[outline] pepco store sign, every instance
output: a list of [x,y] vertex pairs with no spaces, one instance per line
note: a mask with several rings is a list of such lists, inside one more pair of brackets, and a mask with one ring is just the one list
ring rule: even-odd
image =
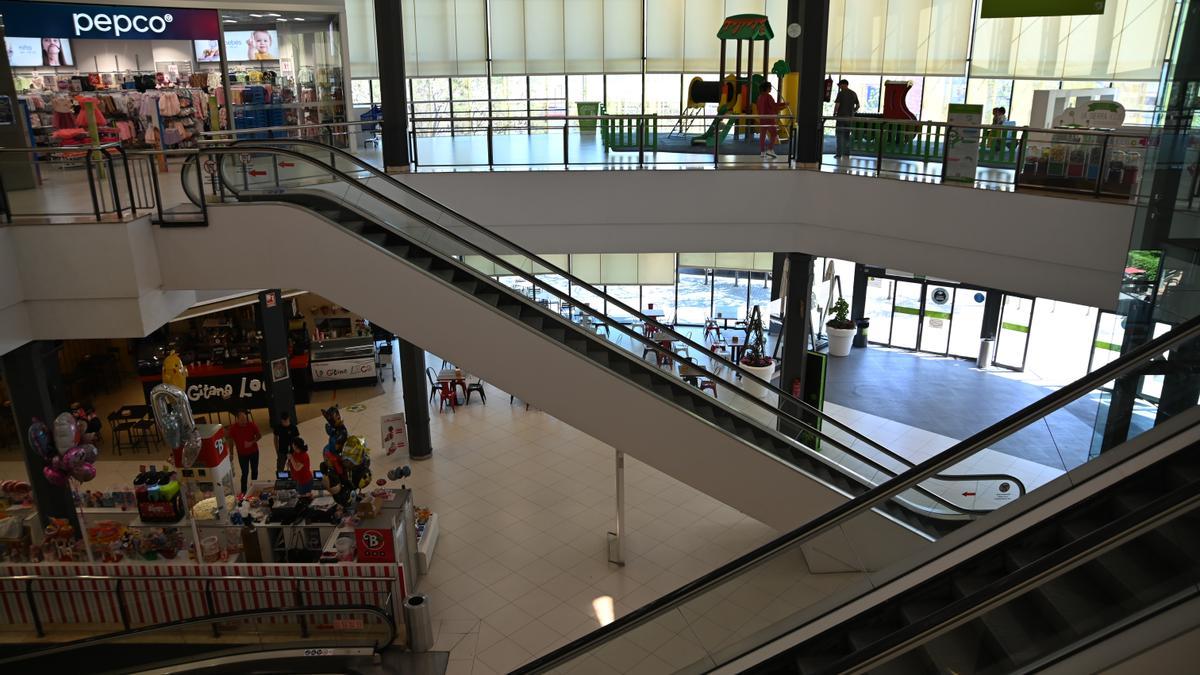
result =
[[6,35],[14,37],[46,37],[92,39],[166,39],[215,40],[220,35],[218,10],[117,6],[0,0],[0,14],[3,18]]

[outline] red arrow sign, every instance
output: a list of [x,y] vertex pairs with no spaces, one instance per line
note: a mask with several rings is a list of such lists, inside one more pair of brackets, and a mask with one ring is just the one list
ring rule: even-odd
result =
[[962,496],[967,497],[971,497],[976,496],[976,493],[972,491],[966,491],[962,493]]
[[282,168],[291,168],[295,166],[295,164],[291,162],[280,162],[279,165]]
[[265,176],[267,172],[263,171],[255,170],[251,170],[247,173],[251,176]]

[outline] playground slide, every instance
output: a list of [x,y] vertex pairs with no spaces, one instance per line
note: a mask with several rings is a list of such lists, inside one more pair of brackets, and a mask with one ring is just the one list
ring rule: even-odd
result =
[[717,133],[718,125],[723,124],[719,131],[720,139],[723,142],[734,125],[736,120],[723,120],[719,118],[714,120],[707,131],[704,134],[691,138],[691,145],[705,145],[711,147],[715,144],[714,139]]

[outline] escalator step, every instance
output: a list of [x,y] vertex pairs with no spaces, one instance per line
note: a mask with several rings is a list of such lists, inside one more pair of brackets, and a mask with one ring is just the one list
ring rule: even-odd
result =
[[367,224],[365,221],[359,220],[350,220],[352,221],[343,222],[342,226],[351,232],[357,234],[362,233]]
[[1040,585],[1036,591],[1061,615],[1079,637],[1089,635],[1097,629],[1109,623],[1111,619],[1109,615],[1115,608],[1108,589],[1090,582],[1091,577],[1087,570],[1080,568],[1069,572]]
[[802,657],[796,659],[795,664],[797,671],[804,675],[824,673],[828,672],[830,667],[838,660],[832,656],[821,656],[819,657]]
[[972,620],[925,643],[921,650],[932,666],[910,672],[967,673],[973,673],[983,671],[1008,672],[1010,668],[998,667],[1010,662],[983,623],[978,620]]
[[1171,487],[1182,487],[1193,484],[1200,481],[1200,464],[1181,462],[1171,465],[1167,472],[1172,483]]
[[407,258],[411,250],[410,246],[406,244],[393,244],[386,247],[388,251],[402,258]]
[[1145,506],[1161,495],[1142,491],[1144,492],[1124,492],[1113,497],[1112,502],[1117,509],[1123,514],[1129,514]]
[[387,233],[377,233],[375,234],[369,234],[362,237],[365,240],[377,246],[383,246],[387,239]]
[[1055,611],[1039,596],[1025,594],[989,611],[979,618],[1007,657],[1017,664],[1023,664],[1044,653],[1053,645],[1058,644],[1058,636],[1067,628]]
[[496,306],[499,302],[500,294],[496,292],[476,292],[475,297],[492,306]]

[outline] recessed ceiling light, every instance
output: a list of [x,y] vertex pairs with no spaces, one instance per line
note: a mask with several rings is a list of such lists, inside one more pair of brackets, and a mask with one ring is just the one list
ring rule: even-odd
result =
[[280,17],[283,16],[277,13],[269,13],[265,15],[269,17]]
[[286,18],[278,18],[277,21],[280,22],[286,22],[289,20]]
[[255,13],[250,13],[249,15],[250,17],[259,18],[263,18],[264,15]]
[[293,20],[296,21],[301,21],[301,22],[305,21],[305,19],[300,17],[294,17]]
[[226,19],[222,22],[228,24],[234,24],[239,23],[235,20],[230,19]]

